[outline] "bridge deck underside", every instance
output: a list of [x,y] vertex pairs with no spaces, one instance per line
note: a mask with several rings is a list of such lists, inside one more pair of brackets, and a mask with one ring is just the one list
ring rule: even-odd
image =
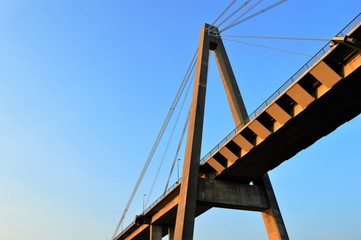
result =
[[224,180],[233,181],[249,182],[271,170],[309,146],[319,139],[333,131],[339,126],[355,117],[361,113],[361,68],[359,68],[345,79],[341,81],[326,94],[310,105],[298,115],[290,120],[281,128],[272,134],[243,157],[222,172],[216,178]]

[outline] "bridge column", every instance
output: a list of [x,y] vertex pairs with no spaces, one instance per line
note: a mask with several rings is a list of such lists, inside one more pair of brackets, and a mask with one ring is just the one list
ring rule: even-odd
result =
[[150,227],[150,240],[162,240],[162,226],[158,225],[151,224]]
[[[220,38],[217,43],[217,46],[214,51],[217,63],[221,76],[224,87],[233,116],[236,126],[241,127],[250,121],[249,120],[246,108],[244,103],[236,80],[228,57],[224,47],[222,39]],[[272,240],[280,239],[285,240],[289,239],[277,202],[268,174],[265,174],[259,182],[259,185],[263,186],[265,190],[265,194],[268,200],[270,208],[262,212],[263,219],[269,239]],[[264,194],[259,194],[257,198],[260,199],[262,198]]]
[[201,149],[203,126],[207,79],[209,55],[210,41],[207,31],[208,24],[201,29],[201,36],[198,51],[197,63],[194,83],[194,87],[188,127],[188,136],[187,136],[185,153],[182,177],[182,182],[180,190],[175,229],[175,240],[192,240],[193,236],[197,199],[199,171],[199,164]]
[[[249,122],[247,111],[244,103],[227,54],[224,47],[222,39],[220,38],[217,43],[217,47],[215,48],[214,52],[224,87],[236,126],[241,127]],[[259,183],[265,190],[265,194],[268,200],[270,208],[262,212],[263,219],[269,239],[274,240],[278,239],[287,240],[289,239],[277,202],[268,174],[265,174],[259,182]],[[259,194],[257,198],[262,199],[264,194]]]
[[175,230],[174,226],[169,226],[168,229],[168,240],[173,240],[174,238],[174,228]]
[[216,61],[221,77],[224,88],[228,101],[233,117],[236,126],[241,127],[245,125],[249,120],[249,119],[245,105],[234,74],[226,51],[223,42],[220,37],[217,41],[217,46],[214,50],[214,54]]
[[270,180],[268,174],[266,174],[257,182],[264,187],[270,208],[262,212],[262,216],[265,226],[269,240],[287,240],[289,239],[287,231],[276,199]]

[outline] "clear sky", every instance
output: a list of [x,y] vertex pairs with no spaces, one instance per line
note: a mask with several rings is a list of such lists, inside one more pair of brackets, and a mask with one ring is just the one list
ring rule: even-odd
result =
[[[200,29],[205,22],[212,23],[231,1],[200,0],[194,1],[91,0],[0,0],[0,240],[51,240],[110,239],[152,146],[198,43]],[[361,148],[361,118],[360,115],[269,173],[291,239],[343,239],[352,240],[361,239]],[[332,38],[361,11],[361,0],[328,1],[324,0],[290,0],[285,3],[231,29],[223,34],[323,38]],[[310,57],[224,41],[248,111],[252,112],[258,106],[307,61]],[[219,209],[213,209],[196,219],[195,239],[267,239],[260,213]],[[206,153],[234,128],[215,64],[211,58],[202,152]],[[145,193],[151,203],[163,190],[174,152],[169,150],[153,195],[149,196],[148,191],[162,155],[161,150],[152,164],[125,220],[125,227],[141,212]],[[244,39],[248,42],[313,55],[327,43],[319,41],[293,41]],[[276,1],[264,0],[255,10],[260,10]],[[177,139],[170,146],[176,146]]]

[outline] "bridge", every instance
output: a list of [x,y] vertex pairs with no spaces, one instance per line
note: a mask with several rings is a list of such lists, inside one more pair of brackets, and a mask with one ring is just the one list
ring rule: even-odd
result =
[[[114,239],[160,239],[167,235],[172,239],[191,239],[189,232],[193,231],[194,218],[213,207],[247,210],[262,212],[269,239],[289,239],[267,173],[340,126],[360,114],[361,110],[361,15],[359,15],[348,25],[257,109],[251,114],[247,116],[218,29],[210,25],[206,25],[202,28],[198,56],[196,77],[199,88],[196,81],[193,96],[193,119],[190,123],[187,145],[189,161],[185,163],[182,179],[172,186],[129,225]],[[203,63],[208,60],[208,51],[214,52],[222,77],[235,121],[237,127],[200,160],[199,152],[203,115],[198,113],[204,108],[202,87],[206,82],[206,68]],[[187,217],[187,211],[194,212],[194,216]],[[189,206],[185,203],[194,201],[194,206]],[[184,213],[183,221],[180,215]]]

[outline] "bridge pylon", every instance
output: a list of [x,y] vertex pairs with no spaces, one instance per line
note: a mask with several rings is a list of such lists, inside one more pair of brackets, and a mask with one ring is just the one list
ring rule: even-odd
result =
[[[361,53],[360,49],[361,29],[360,14],[340,31],[330,44],[326,45],[286,82],[252,114],[252,118],[248,119],[245,107],[218,29],[212,26],[206,25],[202,28],[198,52],[198,57],[193,96],[183,170],[183,179],[172,186],[147,209],[135,217],[134,222],[113,239],[116,240],[160,240],[167,235],[170,240],[188,240],[193,238],[193,234],[195,218],[213,207],[255,211],[261,212],[269,239],[289,239],[267,172],[273,169],[352,119],[361,114]],[[237,127],[208,154],[199,163],[201,146],[207,79],[209,51],[214,53],[234,120]]]
[[[199,162],[201,150],[203,125],[206,94],[209,52],[213,50],[218,67],[229,104],[234,120],[236,126],[243,127],[249,120],[247,112],[227,54],[220,35],[218,29],[212,25],[205,24],[201,30],[192,100],[188,130],[181,185],[174,232],[169,233],[170,238],[176,240],[189,240],[193,239],[195,217],[201,213],[195,212],[200,209],[208,210],[209,208],[216,207],[256,211],[261,212],[269,240],[289,239],[282,217],[268,174],[247,184],[234,181],[230,181],[216,180],[212,174],[203,174],[199,172]],[[232,164],[236,160],[231,158],[226,160],[228,165]]]

